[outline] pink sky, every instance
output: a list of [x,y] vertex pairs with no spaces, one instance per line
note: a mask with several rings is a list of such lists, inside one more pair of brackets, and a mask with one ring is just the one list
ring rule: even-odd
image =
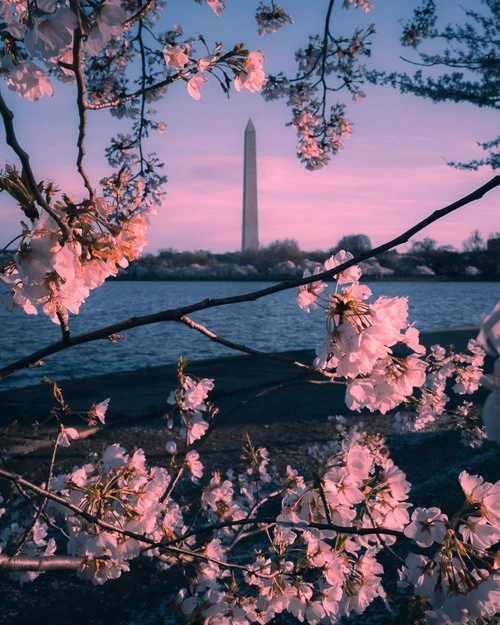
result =
[[[320,172],[307,172],[295,157],[295,131],[284,126],[290,115],[283,102],[265,103],[259,95],[233,93],[229,102],[211,80],[198,103],[190,99],[183,84],[172,85],[164,102],[157,103],[158,117],[167,123],[167,130],[149,143],[166,162],[168,196],[151,226],[148,251],[154,252],[162,248],[236,250],[241,246],[243,135],[248,118],[252,117],[257,133],[259,193],[259,237],[262,245],[284,238],[297,238],[302,249],[329,249],[345,234],[366,233],[376,245],[389,240],[433,211],[466,195],[494,176],[488,168],[475,172],[457,171],[447,166],[444,159],[467,160],[481,155],[474,142],[494,138],[498,122],[496,113],[464,104],[435,104],[409,96],[402,96],[389,88],[366,87],[367,98],[358,104],[350,103],[347,111],[354,123],[354,133],[342,153]],[[56,85],[60,93],[39,103],[29,103],[8,92],[8,102],[15,112],[20,142],[29,149],[37,179],[52,178],[70,195],[81,196],[83,190],[71,164],[75,156],[76,118],[71,87]],[[295,48],[306,43],[307,34],[321,29],[320,11],[307,15],[301,0],[283,2],[296,19],[296,24],[274,37],[258,38],[253,24],[254,4],[228,0],[226,14],[218,21],[209,9],[179,0],[171,0],[164,19],[166,28],[179,21],[187,33],[203,32],[209,41],[222,40],[227,47],[242,39],[251,48],[262,48],[267,58],[266,68],[272,72],[288,64]],[[339,26],[377,23],[372,67],[392,67],[397,62],[399,27],[396,19],[410,15],[412,2],[375,1],[376,7],[371,14],[350,10],[339,15]],[[464,208],[424,231],[417,239],[428,236],[461,249],[462,241],[477,227],[484,235],[500,229],[499,188],[483,199]],[[111,131],[125,131],[125,124],[100,113],[89,115],[88,168],[98,181],[105,169],[102,153]],[[20,215],[1,194],[0,229],[3,245],[19,232]],[[0,156],[15,162],[6,145],[2,144]],[[449,19],[460,18],[460,8],[449,9]]]

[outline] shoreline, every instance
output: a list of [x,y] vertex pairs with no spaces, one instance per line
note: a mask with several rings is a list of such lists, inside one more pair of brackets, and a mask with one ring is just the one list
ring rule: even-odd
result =
[[[246,401],[248,397],[267,387],[277,387],[276,391],[270,395],[265,407],[261,401],[249,402],[239,419],[264,421],[268,419],[287,419],[292,421],[296,418],[292,413],[309,414],[313,419],[322,415],[349,412],[344,403],[344,387],[332,384],[324,385],[312,385],[307,382],[315,376],[289,364],[255,356],[239,354],[211,359],[191,362],[187,369],[188,374],[214,379],[215,387],[209,398],[224,410],[228,410],[235,402]],[[170,393],[177,385],[176,364],[169,364],[83,378],[58,381],[67,402],[73,411],[87,411],[91,405],[110,397],[109,422],[132,418],[142,415],[162,414],[168,409],[167,400]],[[22,426],[44,422],[54,404],[49,389],[43,383],[0,391],[0,427],[8,427],[14,420]],[[464,349],[469,339],[476,337],[479,329],[475,325],[421,333],[421,342],[427,348],[436,343],[446,346],[452,344],[459,351]],[[312,349],[281,352],[280,357],[311,364],[315,355]]]

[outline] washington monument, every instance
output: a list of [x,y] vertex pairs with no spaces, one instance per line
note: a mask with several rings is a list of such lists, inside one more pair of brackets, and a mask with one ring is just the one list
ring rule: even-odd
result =
[[256,134],[254,126],[250,118],[246,127],[244,137],[244,169],[243,192],[243,209],[242,232],[242,251],[251,250],[257,250],[259,246],[258,237],[258,218],[257,195],[257,175],[256,152]]

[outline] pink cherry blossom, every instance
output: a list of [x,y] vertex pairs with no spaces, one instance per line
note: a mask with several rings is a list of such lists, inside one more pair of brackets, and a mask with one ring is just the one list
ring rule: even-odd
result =
[[225,0],[206,0],[207,5],[213,10],[217,17],[220,17],[225,7]]
[[218,57],[217,55],[209,55],[204,57],[203,57],[198,60],[198,68],[200,72],[202,72],[206,70],[213,65],[217,61]]
[[80,436],[78,432],[75,428],[70,428],[62,427],[58,439],[58,443],[60,447],[69,447],[71,443],[71,440],[76,440]]
[[195,100],[199,101],[201,98],[201,92],[200,92],[202,85],[206,83],[209,80],[202,74],[197,74],[187,81],[187,89],[190,96]]
[[[306,312],[310,312],[310,308],[318,308],[317,296],[328,287],[327,283],[320,281],[317,281],[304,285],[299,286],[299,293],[297,297],[297,302],[301,309]],[[321,272],[321,268],[316,266],[312,275],[308,269],[304,271],[303,277],[305,278],[314,275],[316,275]]]
[[96,11],[96,23],[89,33],[85,45],[86,52],[91,55],[97,55],[110,42],[112,38],[119,39],[123,34],[123,29],[122,25],[126,18],[126,13],[121,4],[121,0],[108,0]]
[[235,79],[234,84],[237,91],[241,91],[243,89],[247,89],[253,93],[260,91],[267,81],[263,68],[265,59],[263,53],[260,51],[251,51],[243,64],[243,70]]
[[[182,70],[189,61],[189,57],[184,46],[176,45],[166,44],[163,50],[163,55],[167,66],[173,69],[178,70]],[[190,92],[190,95],[194,96]]]
[[[336,274],[335,278],[339,284],[349,283],[358,281],[361,275],[361,270],[358,265],[354,265],[339,274]],[[333,269],[355,257],[348,251],[341,250],[329,258],[324,264],[325,270],[329,270]]]
[[404,530],[405,535],[414,540],[420,547],[428,547],[435,542],[442,543],[446,535],[446,528],[447,516],[438,508],[416,508],[411,517],[411,522]]
[[31,62],[16,64],[7,74],[6,78],[8,87],[12,90],[16,91],[22,96],[30,100],[36,101],[45,96],[52,96],[53,89],[49,81],[49,74]]
[[106,412],[110,401],[110,397],[101,402],[92,406],[88,413],[89,421],[95,422],[96,420],[102,424],[106,423],[105,422],[105,418]]
[[37,56],[46,60],[56,59],[62,55],[72,45],[74,28],[77,28],[77,20],[75,14],[68,8],[62,7],[57,9],[54,13],[46,14],[35,19],[33,27],[27,31],[24,40],[26,47],[32,56]]
[[187,466],[191,473],[193,478],[196,480],[202,477],[203,473],[203,465],[199,458],[199,454],[195,450],[191,450],[186,456],[185,461]]
[[500,539],[500,525],[494,526],[490,524],[485,518],[480,517],[468,516],[464,524],[459,527],[459,529],[465,541],[469,542],[476,547],[480,549],[487,549],[498,543]]

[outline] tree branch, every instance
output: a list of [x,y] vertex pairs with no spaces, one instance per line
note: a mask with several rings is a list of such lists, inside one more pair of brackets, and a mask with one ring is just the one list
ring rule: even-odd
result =
[[307,277],[283,282],[260,290],[240,295],[221,298],[209,298],[190,305],[174,309],[169,309],[148,315],[133,317],[94,331],[71,337],[66,340],[53,343],[27,356],[0,369],[0,380],[5,378],[17,371],[25,368],[50,355],[74,346],[101,339],[107,339],[112,335],[137,327],[168,321],[179,321],[185,316],[198,311],[238,303],[254,301],[275,293],[305,285],[321,280],[327,280],[356,264],[375,256],[407,241],[414,235],[426,227],[456,210],[474,201],[481,199],[484,195],[500,185],[500,175],[496,175],[488,182],[466,196],[443,208],[435,211],[430,215],[397,237],[375,248],[359,254],[354,258],[331,270]]
[[155,4],[156,0],[148,0],[136,13],[123,23],[122,28],[123,30],[127,30],[131,28],[137,21],[144,19],[151,8]]
[[84,168],[83,164],[83,160],[86,153],[85,145],[86,125],[86,116],[87,112],[84,103],[86,89],[84,75],[84,65],[82,45],[82,37],[81,18],[78,3],[72,8],[78,18],[78,26],[74,32],[73,55],[73,69],[75,76],[77,91],[77,106],[79,118],[78,135],[77,142],[78,154],[76,163],[78,171],[83,180],[91,200],[95,199],[95,193],[87,173]]
[[[335,531],[340,534],[353,535],[388,535],[410,540],[402,531],[380,527],[373,528],[369,527],[342,526],[331,523],[301,522],[278,522],[272,517],[234,520],[211,524],[187,531],[183,535],[167,541],[156,541],[148,537],[101,520],[100,518],[83,510],[74,504],[67,498],[55,494],[15,474],[0,468],[0,476],[37,494],[52,500],[64,506],[87,521],[108,531],[134,539],[151,547],[169,551],[179,555],[187,555],[192,558],[215,562],[227,567],[246,568],[232,563],[222,562],[198,552],[184,549],[174,546],[193,536],[223,528],[250,525],[278,525],[299,530],[315,529]],[[54,570],[58,568],[69,569],[77,568],[82,561],[78,558],[69,558],[58,556],[41,556],[33,558],[22,556],[11,557],[0,554],[0,569],[21,570]]]
[[92,103],[85,99],[83,101],[84,107],[89,110],[98,110],[115,107],[122,105],[139,97],[163,88],[173,83],[181,77],[181,72],[178,72],[155,84],[147,87],[143,89],[141,88],[132,93],[121,96],[110,101],[102,102]]
[[291,360],[276,354],[260,351],[246,346],[242,344],[235,343],[216,334],[201,324],[198,323],[186,315],[178,320],[191,328],[201,333],[212,341],[230,348],[236,351],[240,351],[244,353],[280,362],[303,369],[309,372],[323,374],[323,372],[311,366],[298,361]]
[[7,570],[11,572],[34,571],[74,570],[80,566],[84,560],[84,558],[65,556],[40,556],[36,557],[20,556],[16,556],[10,557],[6,555],[0,554],[0,570]]
[[[0,91],[0,113],[3,119],[6,132],[6,142],[11,147],[18,157],[22,165],[22,170],[28,182],[29,189],[39,205],[54,219],[59,226],[66,240],[70,238],[71,232],[68,226],[51,207],[42,196],[29,162],[29,156],[22,148],[18,142],[13,125],[14,114],[7,106]],[[38,218],[38,213],[35,208],[35,214],[29,217],[33,220]]]

